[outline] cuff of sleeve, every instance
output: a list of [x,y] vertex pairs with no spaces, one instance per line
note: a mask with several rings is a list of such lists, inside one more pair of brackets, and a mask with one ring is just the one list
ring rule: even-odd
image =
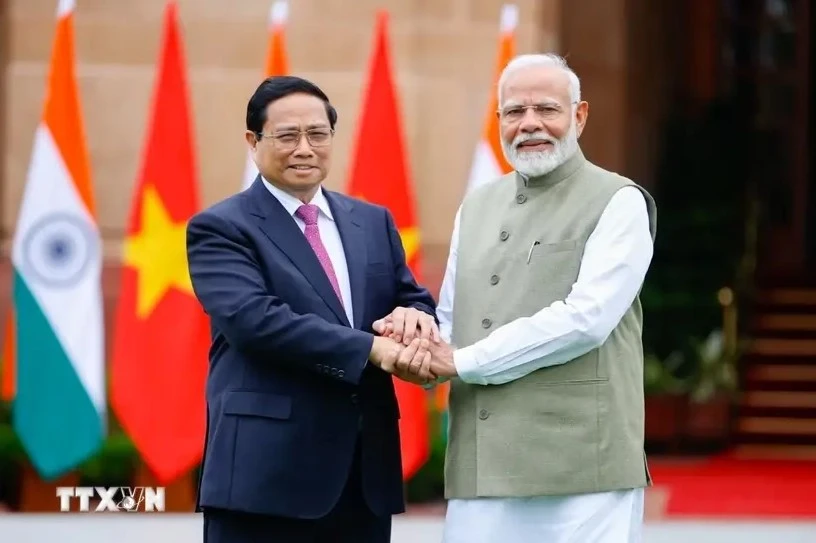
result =
[[482,374],[475,352],[470,346],[465,348],[457,349],[453,354],[453,361],[457,371],[458,377],[463,381],[470,384],[487,385],[487,381]]
[[359,341],[358,352],[360,356],[360,362],[355,362],[348,367],[344,373],[343,379],[353,385],[359,385],[364,371],[370,363],[369,359],[374,339],[374,335],[369,333],[357,330],[353,330],[353,341]]

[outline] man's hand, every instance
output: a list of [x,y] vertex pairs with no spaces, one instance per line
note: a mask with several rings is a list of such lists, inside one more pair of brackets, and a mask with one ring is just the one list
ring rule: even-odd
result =
[[453,356],[454,350],[450,345],[443,341],[429,344],[429,353],[431,357],[430,364],[430,373],[434,376],[440,378],[450,378],[458,375],[454,362]]
[[430,371],[431,355],[428,349],[430,342],[426,339],[415,338],[408,346],[403,349],[395,364],[396,370],[395,374],[402,379],[419,384],[425,384],[437,378]]
[[407,346],[417,337],[435,342],[440,341],[439,329],[433,317],[414,308],[397,307],[388,315],[374,322],[372,326],[375,332],[382,336],[390,338]]
[[369,359],[372,363],[381,369],[402,379],[415,384],[423,385],[437,378],[430,371],[431,356],[428,350],[429,341],[416,338],[406,347],[388,338],[375,336]]
[[375,336],[369,357],[369,361],[381,369],[389,373],[393,373],[395,369],[395,364],[403,349],[402,345],[387,337],[381,336]]

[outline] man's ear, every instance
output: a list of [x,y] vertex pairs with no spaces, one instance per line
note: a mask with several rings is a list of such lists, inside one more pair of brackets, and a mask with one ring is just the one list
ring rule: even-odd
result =
[[245,131],[245,139],[247,143],[250,150],[254,152],[257,144],[259,140],[257,134],[249,130]]
[[577,104],[575,114],[576,131],[577,137],[580,137],[586,124],[588,116],[589,110],[589,105],[587,101],[582,101]]

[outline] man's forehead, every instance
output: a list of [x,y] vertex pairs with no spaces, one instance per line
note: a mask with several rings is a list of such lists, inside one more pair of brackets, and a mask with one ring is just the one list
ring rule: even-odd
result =
[[307,119],[301,122],[295,119],[289,118],[274,120],[276,119],[271,119],[268,121],[270,125],[278,130],[292,130],[322,128],[329,128],[329,124],[328,120],[315,118],[311,119]]
[[318,98],[310,95],[302,94],[293,94],[279,99],[268,104],[267,109],[267,118],[270,123],[277,124],[292,124],[296,125],[313,124],[319,123],[328,124],[328,119],[324,102]]
[[564,70],[557,67],[543,66],[532,66],[519,69],[509,74],[505,81],[502,91],[503,101],[522,101],[534,95],[539,98],[548,97],[555,99],[568,99],[570,94],[570,84],[568,75]]

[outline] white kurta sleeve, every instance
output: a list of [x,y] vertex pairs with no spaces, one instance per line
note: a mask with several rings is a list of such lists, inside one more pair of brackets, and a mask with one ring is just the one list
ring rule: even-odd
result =
[[458,250],[459,226],[460,220],[461,206],[455,216],[449,254],[445,272],[441,286],[437,308],[437,317],[439,322],[440,336],[445,342],[450,343],[452,334],[452,324],[454,304],[455,281]]

